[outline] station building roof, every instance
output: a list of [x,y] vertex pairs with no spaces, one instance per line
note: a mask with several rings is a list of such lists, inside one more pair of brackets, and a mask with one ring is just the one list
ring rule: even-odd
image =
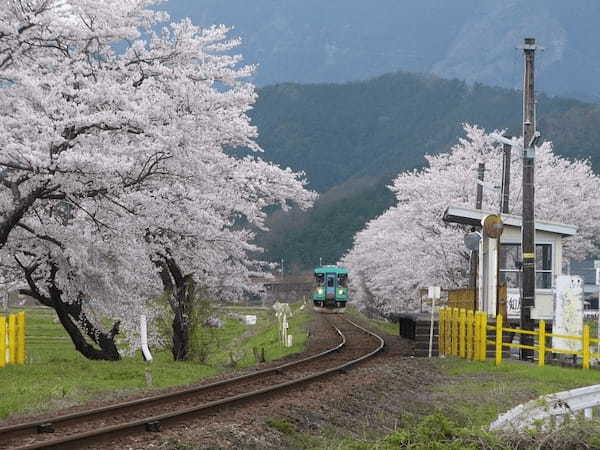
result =
[[[497,212],[474,209],[456,206],[449,206],[444,213],[442,219],[446,222],[451,223],[455,223],[477,227],[481,227],[481,221],[487,216],[493,214],[497,214]],[[535,225],[536,231],[543,231],[557,234],[566,237],[575,235],[577,231],[577,226],[553,222],[536,220]],[[522,224],[522,217],[510,214],[500,214],[505,225],[521,228]]]

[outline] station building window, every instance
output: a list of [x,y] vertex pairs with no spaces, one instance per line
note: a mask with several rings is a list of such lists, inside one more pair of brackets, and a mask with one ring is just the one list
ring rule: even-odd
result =
[[[508,288],[520,288],[521,284],[521,267],[522,257],[520,244],[501,244],[500,249],[500,283],[507,283]],[[552,244],[536,244],[536,289],[551,289],[553,277],[552,274]]]

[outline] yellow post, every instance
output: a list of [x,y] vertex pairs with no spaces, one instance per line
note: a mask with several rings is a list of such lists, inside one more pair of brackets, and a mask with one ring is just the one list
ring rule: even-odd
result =
[[466,357],[466,310],[461,308],[459,312],[459,355],[462,359]]
[[447,336],[448,334],[447,329],[449,325],[448,321],[448,317],[447,308],[443,308],[443,330],[440,330],[441,335],[442,339],[442,344],[443,354],[446,355],[448,354],[448,343]]
[[503,322],[502,324],[503,318],[501,314],[496,316],[496,337],[495,354],[496,352],[495,359],[495,363],[498,367],[502,362],[502,358],[503,326]]
[[452,352],[451,340],[452,332],[452,313],[451,308],[446,308],[446,323],[445,327],[446,335],[445,341],[446,349],[446,354],[451,356]]
[[545,341],[546,337],[545,332],[545,321],[540,319],[538,327],[538,366],[544,366],[545,362]]
[[0,316],[0,368],[4,367],[6,363],[6,319],[4,316]]
[[481,328],[480,324],[481,316],[479,312],[474,312],[474,339],[473,360],[479,360],[480,350],[480,340]]
[[459,313],[458,308],[453,308],[452,316],[453,314],[452,323],[452,356],[459,356],[458,344],[459,332]]
[[452,308],[448,307],[447,310],[446,337],[447,353],[448,355],[452,355],[452,343],[453,321],[453,317]]
[[17,343],[16,364],[25,364],[25,325],[25,313],[20,311],[17,315]]
[[438,312],[438,352],[439,356],[443,355],[444,354],[443,349],[443,331],[444,327],[443,320],[443,308],[440,308]]
[[444,316],[443,345],[444,355],[449,355],[450,351],[449,346],[449,329],[450,325],[449,318],[448,308],[444,308]]
[[14,364],[16,363],[16,314],[10,314],[8,324],[8,332],[9,340],[8,344],[9,350],[9,363]]
[[466,357],[469,359],[473,359],[473,310],[468,310],[466,316]]
[[583,332],[583,361],[582,361],[584,370],[590,368],[590,332],[589,325],[584,325]]
[[480,337],[481,340],[480,345],[480,352],[479,358],[481,361],[485,361],[487,356],[487,312],[483,311],[479,314],[481,314],[481,319],[480,324],[481,328]]

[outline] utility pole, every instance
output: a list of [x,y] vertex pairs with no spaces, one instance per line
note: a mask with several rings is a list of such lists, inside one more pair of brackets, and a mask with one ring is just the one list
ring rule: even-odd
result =
[[[501,212],[504,214],[509,214],[510,185],[511,152],[512,146],[504,142],[503,147],[503,167],[502,172],[503,176],[502,185],[502,199]],[[510,139],[510,136],[505,136],[509,139]]]
[[[478,183],[477,185],[476,204],[476,209],[482,210],[483,188],[483,187],[482,183]],[[483,163],[479,163],[478,166],[478,180],[482,182],[484,181],[485,168],[485,164]]]
[[281,278],[283,281],[284,273],[284,258],[281,258],[281,268],[280,266],[281,274]]
[[[478,270],[478,250],[471,250],[470,269],[470,274],[469,287],[475,289],[475,294],[474,299],[476,305],[477,302],[477,291],[476,293]],[[477,185],[475,208],[480,210],[482,209],[483,189],[483,184],[485,172],[485,163],[478,163],[478,178],[479,182]]]
[[[534,38],[524,38],[524,52],[525,66],[523,90],[523,166],[522,187],[523,199],[522,222],[522,254],[523,258],[521,288],[521,311],[520,315],[521,329],[530,331],[534,331],[534,322],[531,317],[531,312],[535,304],[536,275],[535,270],[535,222],[534,213],[535,201],[534,178],[535,156],[535,140],[539,135],[536,130],[534,80],[534,62],[536,46]],[[521,360],[533,360],[533,351],[529,349],[521,349]],[[521,344],[532,346],[534,336],[525,334],[521,336]]]
[[[511,154],[512,145],[507,142],[503,142],[503,153],[502,176],[500,202],[500,214],[509,214],[510,184],[510,176]],[[501,297],[500,269],[501,257],[501,246],[500,238],[498,236],[496,258],[496,314],[502,314],[505,321],[507,318],[507,309],[506,304],[507,300],[506,295]],[[507,139],[511,139],[511,136],[503,136]]]

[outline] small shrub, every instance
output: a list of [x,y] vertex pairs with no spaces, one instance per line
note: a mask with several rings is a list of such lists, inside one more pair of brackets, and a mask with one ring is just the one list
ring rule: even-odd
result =
[[274,419],[268,419],[266,422],[267,425],[272,428],[284,434],[290,434],[294,432],[294,427],[289,423],[283,419],[276,419],[272,418]]

